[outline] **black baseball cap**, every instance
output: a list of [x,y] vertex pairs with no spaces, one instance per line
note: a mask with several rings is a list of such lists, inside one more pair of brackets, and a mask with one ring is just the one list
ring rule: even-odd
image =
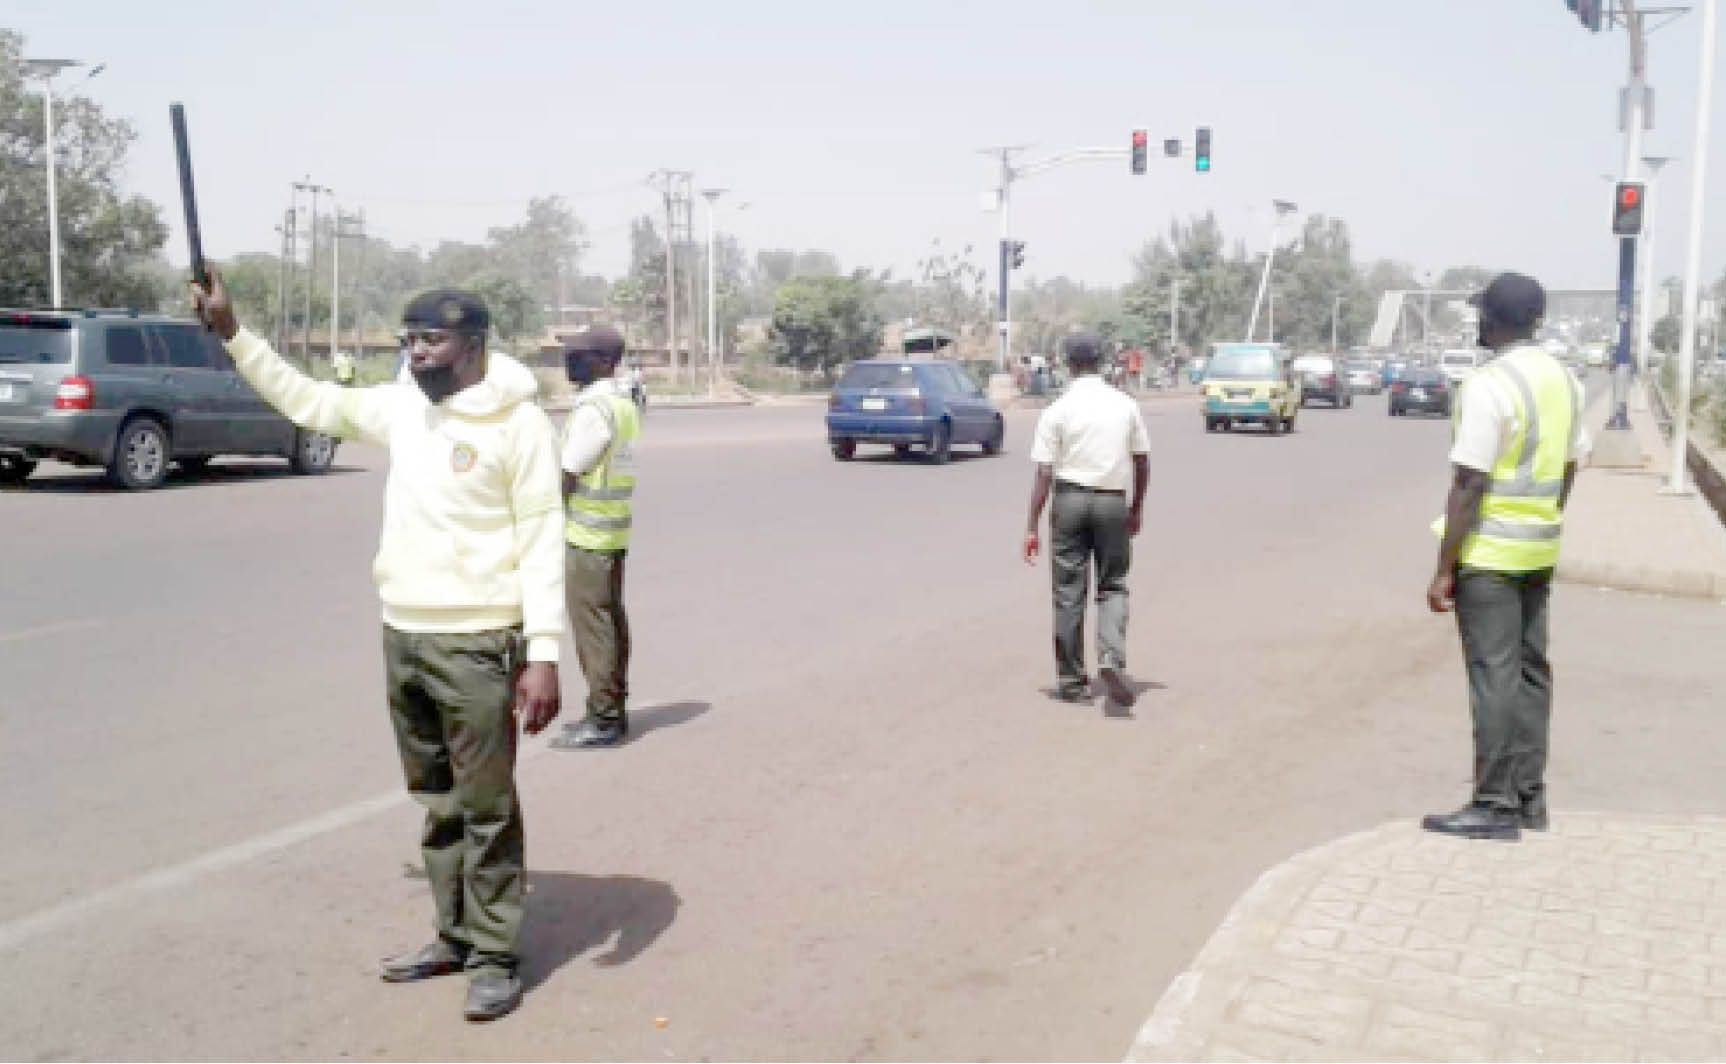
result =
[[626,347],[624,337],[615,329],[606,325],[592,325],[584,328],[564,340],[564,355],[590,354],[612,361],[620,360]]
[[1482,316],[1504,325],[1525,327],[1533,325],[1544,316],[1546,308],[1546,293],[1537,280],[1519,273],[1505,272],[1495,277],[1484,289],[1469,298],[1468,302],[1479,309]]
[[1062,352],[1067,362],[1100,362],[1102,353],[1103,342],[1100,336],[1091,332],[1079,332],[1070,335],[1062,341]]
[[406,305],[402,315],[403,327],[407,329],[440,329],[466,333],[485,334],[489,327],[489,312],[484,302],[475,294],[455,289],[435,289],[418,295]]

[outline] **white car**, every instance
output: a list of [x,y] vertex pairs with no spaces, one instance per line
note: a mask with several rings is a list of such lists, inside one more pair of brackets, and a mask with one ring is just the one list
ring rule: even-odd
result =
[[1459,384],[1474,372],[1478,365],[1478,356],[1476,352],[1467,350],[1447,350],[1440,355],[1437,367],[1453,385]]

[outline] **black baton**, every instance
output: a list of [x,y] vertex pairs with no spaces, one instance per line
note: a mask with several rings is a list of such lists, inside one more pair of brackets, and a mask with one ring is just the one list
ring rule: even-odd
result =
[[170,110],[178,167],[181,197],[183,205],[192,277],[199,285],[207,287],[209,282],[202,250],[184,109],[182,103],[171,103]]

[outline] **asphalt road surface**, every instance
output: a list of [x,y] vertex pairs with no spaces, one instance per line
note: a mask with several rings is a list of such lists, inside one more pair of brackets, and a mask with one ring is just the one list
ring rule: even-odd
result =
[[[609,752],[556,753],[528,743],[521,764],[531,888],[525,1005],[497,1025],[464,1024],[461,979],[398,987],[375,979],[375,959],[428,938],[430,907],[382,698],[378,612],[368,574],[381,504],[382,452],[346,445],[332,475],[297,479],[271,463],[231,464],[147,495],[111,492],[94,473],[51,466],[0,499],[0,752],[0,1058],[1118,1059],[1161,992],[1262,868],[1338,835],[1461,803],[1471,771],[1465,693],[1453,623],[1422,603],[1446,476],[1443,420],[1387,418],[1382,398],[1303,412],[1294,436],[1206,435],[1191,397],[1146,401],[1153,449],[1151,501],[1134,556],[1130,672],[1148,687],[1131,716],[1052,701],[1048,569],[1019,561],[1033,411],[1010,413],[1007,454],[935,466],[867,451],[849,465],[828,456],[818,407],[649,412],[627,592],[636,639],[633,741]],[[1715,810],[1722,723],[1711,681],[1726,622],[1719,607],[1561,586],[1553,608],[1558,697],[1552,779],[1555,809]],[[565,715],[578,714],[583,685],[568,653]]]

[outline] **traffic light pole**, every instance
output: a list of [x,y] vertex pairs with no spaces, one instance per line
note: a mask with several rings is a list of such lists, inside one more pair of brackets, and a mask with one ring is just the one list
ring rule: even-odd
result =
[[[1629,430],[1628,401],[1633,370],[1634,305],[1636,236],[1627,236],[1620,239],[1617,311],[1618,334],[1613,367],[1613,414],[1606,429]],[[1630,69],[1622,117],[1625,127],[1625,153],[1621,181],[1639,182],[1646,85],[1646,55],[1642,16],[1636,9],[1636,0],[1619,0],[1629,33]]]

